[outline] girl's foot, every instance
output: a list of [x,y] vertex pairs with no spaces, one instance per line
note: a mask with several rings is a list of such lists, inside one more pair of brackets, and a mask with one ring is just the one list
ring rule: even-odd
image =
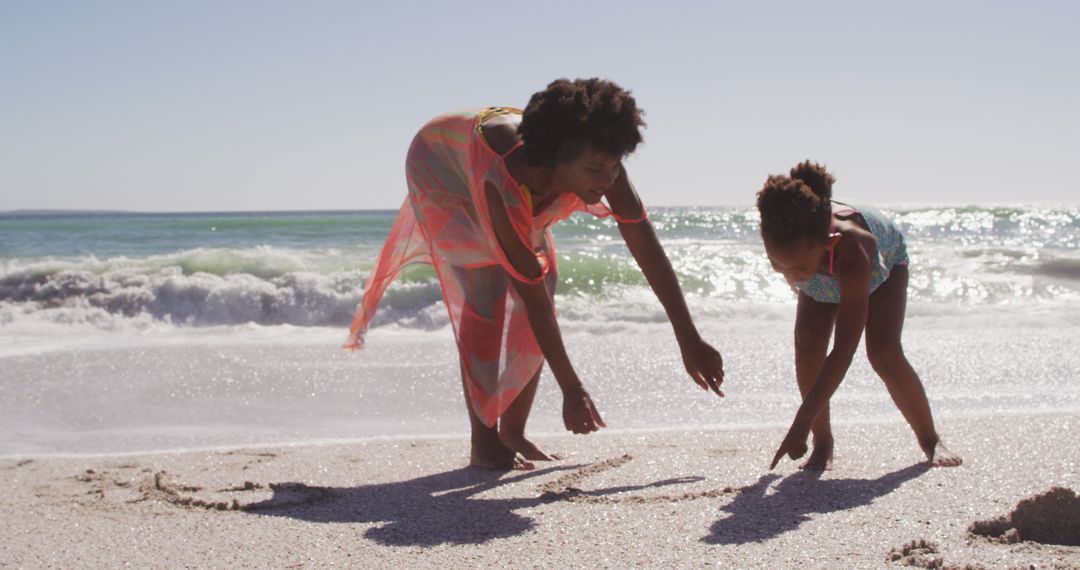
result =
[[928,462],[935,467],[953,467],[962,465],[962,457],[946,448],[940,439],[928,450],[924,447]]
[[831,441],[824,443],[819,443],[815,440],[812,453],[807,461],[800,466],[800,469],[810,471],[823,471],[831,469],[833,456],[833,445]]

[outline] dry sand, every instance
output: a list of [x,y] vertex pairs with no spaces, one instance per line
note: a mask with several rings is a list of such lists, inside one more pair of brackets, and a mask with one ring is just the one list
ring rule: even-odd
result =
[[[765,468],[784,432],[778,429],[594,434],[588,437],[552,436],[537,439],[567,458],[530,472],[486,473],[467,469],[464,439],[389,440],[266,448],[135,455],[0,460],[0,567],[25,568],[330,568],[495,568],[564,567],[901,568],[905,567],[1080,568],[1080,546],[1048,545],[1010,537],[994,539],[970,533],[973,524],[1009,517],[1019,502],[1058,487],[1080,491],[1080,414],[939,419],[939,426],[949,445],[966,458],[964,466],[951,469],[927,469],[909,430],[900,423],[838,426],[835,468],[819,476],[801,472],[789,461],[770,474]],[[1078,513],[1046,510],[1046,525],[1068,528]]]

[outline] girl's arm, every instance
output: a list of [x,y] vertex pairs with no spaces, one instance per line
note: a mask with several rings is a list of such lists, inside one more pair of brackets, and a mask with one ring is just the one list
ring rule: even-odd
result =
[[[846,374],[860,341],[865,325],[868,308],[871,259],[868,250],[866,240],[863,236],[852,236],[856,238],[838,244],[840,261],[836,271],[836,277],[841,291],[841,295],[832,349],[826,358],[813,386],[804,399],[785,438],[773,459],[769,469],[774,468],[785,454],[794,459],[801,457],[807,450],[806,442],[814,421],[824,408]],[[877,246],[870,236],[870,252]]]
[[[511,279],[514,287],[524,304],[534,336],[564,396],[563,415],[565,428],[576,433],[588,433],[597,430],[605,425],[573,367],[565,349],[545,280],[532,284]],[[542,273],[542,268],[533,251],[520,241],[506,212],[504,204],[496,188],[489,182],[485,188],[492,225],[500,246],[513,266],[527,278],[538,278]]]
[[[664,309],[673,327],[687,371],[697,384],[706,390],[712,389],[719,396],[724,396],[719,387],[724,378],[723,363],[719,352],[701,338],[691,316],[674,270],[649,221],[645,220],[637,223],[618,223],[619,230],[627,246]],[[644,213],[644,208],[631,183],[624,168],[620,166],[620,172],[615,182],[605,195],[613,212],[623,219],[640,219]]]

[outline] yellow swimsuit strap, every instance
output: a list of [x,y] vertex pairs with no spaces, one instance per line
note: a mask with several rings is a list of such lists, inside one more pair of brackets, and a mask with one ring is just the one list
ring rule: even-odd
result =
[[476,125],[478,130],[481,130],[483,123],[492,117],[512,113],[521,114],[524,112],[519,109],[510,107],[489,107],[482,110],[478,113]]
[[[516,114],[520,115],[524,112],[519,109],[508,107],[489,107],[480,111],[476,116],[475,125],[476,132],[482,134],[483,132],[483,124],[492,117],[510,114]],[[520,140],[517,144],[502,155],[504,156],[521,144]],[[484,140],[487,140],[485,136]]]

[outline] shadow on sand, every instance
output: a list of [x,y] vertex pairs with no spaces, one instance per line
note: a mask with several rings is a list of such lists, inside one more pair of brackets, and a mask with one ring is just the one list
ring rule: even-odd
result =
[[713,524],[709,535],[701,541],[712,544],[742,544],[766,540],[796,529],[814,513],[832,513],[870,504],[876,499],[895,490],[904,483],[921,475],[930,469],[929,464],[921,463],[870,480],[860,479],[821,479],[821,472],[801,471],[787,477],[777,485],[771,494],[766,495],[767,488],[781,476],[774,474],[763,475],[756,484],[743,488],[735,499],[722,509],[731,515]]
[[272,484],[273,496],[268,500],[246,505],[241,510],[257,515],[284,517],[319,523],[385,523],[365,531],[365,537],[385,545],[433,546],[446,543],[459,544],[477,544],[521,534],[535,527],[533,519],[520,515],[516,511],[562,500],[570,500],[584,496],[599,497],[682,482],[678,480],[660,481],[644,485],[585,491],[571,487],[547,484],[549,491],[525,498],[476,498],[480,494],[498,487],[518,483],[558,471],[578,470],[582,466],[560,466],[526,472],[498,473],[465,468],[400,482],[344,488],[314,487],[299,483]]

